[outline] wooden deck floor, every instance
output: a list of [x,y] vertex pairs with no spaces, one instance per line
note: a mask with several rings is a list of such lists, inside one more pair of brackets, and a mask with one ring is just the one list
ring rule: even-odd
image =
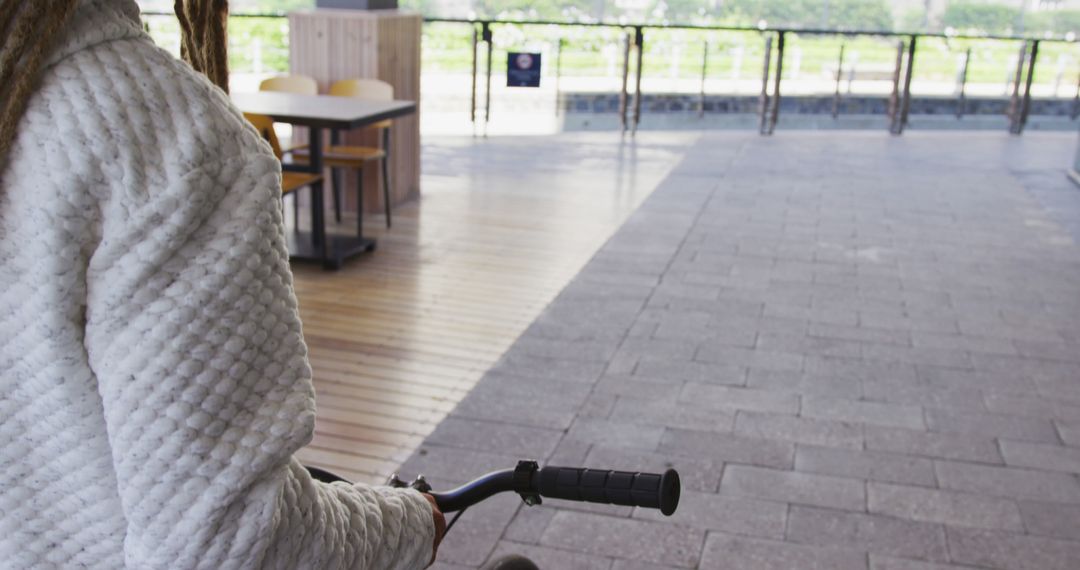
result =
[[314,372],[318,409],[315,439],[299,456],[305,463],[327,468],[359,482],[381,482],[398,467],[548,304],[678,160],[680,152],[694,136],[644,133],[635,141],[622,141],[615,133],[479,140],[461,138],[428,140],[424,152],[423,201],[397,208],[393,230],[383,231],[380,216],[367,223],[379,243],[376,252],[348,262],[343,270],[331,273],[309,266],[295,265],[295,285]]

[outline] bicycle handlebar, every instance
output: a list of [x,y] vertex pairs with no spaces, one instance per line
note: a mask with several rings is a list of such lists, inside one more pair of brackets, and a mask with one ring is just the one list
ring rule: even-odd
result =
[[[459,511],[501,492],[515,491],[530,505],[540,504],[540,497],[557,499],[658,509],[666,516],[673,514],[678,506],[681,486],[678,473],[673,468],[659,474],[551,466],[539,467],[535,462],[521,461],[516,468],[492,472],[453,490],[441,493],[433,492],[421,475],[411,486],[416,489],[431,494],[443,513]],[[390,480],[390,485],[402,487],[407,485],[395,477]]]

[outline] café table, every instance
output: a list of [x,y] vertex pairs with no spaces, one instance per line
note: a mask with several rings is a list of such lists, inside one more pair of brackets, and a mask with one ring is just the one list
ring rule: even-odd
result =
[[[230,98],[242,112],[266,115],[279,122],[308,128],[308,162],[304,164],[284,164],[283,169],[295,171],[322,174],[324,168],[323,159],[324,128],[335,132],[359,128],[381,121],[416,113],[416,102],[406,100],[370,101],[352,98],[320,95],[303,95],[277,92],[233,93]],[[331,234],[326,232],[323,196],[321,192],[313,192],[312,209],[312,232],[300,232],[298,227],[289,240],[290,259],[318,261],[327,269],[338,269],[345,260],[355,255],[375,249],[376,241],[359,234],[354,236]]]

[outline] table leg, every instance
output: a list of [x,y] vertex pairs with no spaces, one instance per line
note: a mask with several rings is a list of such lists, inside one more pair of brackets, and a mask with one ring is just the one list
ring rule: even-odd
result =
[[[312,200],[312,242],[320,253],[319,259],[325,262],[327,249],[323,197],[323,183],[311,184]],[[309,167],[312,173],[321,174],[323,170],[322,151],[322,128],[309,127]]]

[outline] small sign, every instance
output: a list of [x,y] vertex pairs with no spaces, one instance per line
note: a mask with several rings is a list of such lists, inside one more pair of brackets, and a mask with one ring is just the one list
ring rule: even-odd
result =
[[509,52],[508,57],[507,82],[507,87],[539,87],[541,76],[541,53],[521,53]]

